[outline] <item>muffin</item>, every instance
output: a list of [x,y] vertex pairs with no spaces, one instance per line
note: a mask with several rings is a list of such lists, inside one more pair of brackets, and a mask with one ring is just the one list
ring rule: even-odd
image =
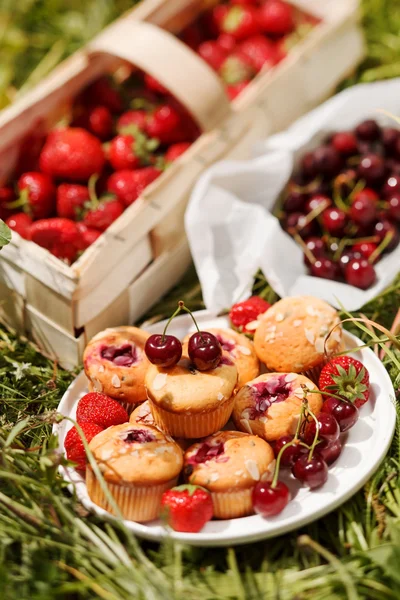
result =
[[341,326],[336,327],[325,343],[328,334],[335,325],[339,324],[340,320],[336,310],[322,300],[309,296],[285,297],[267,310],[255,332],[254,340],[255,350],[260,361],[264,363],[269,371],[288,373],[293,372],[302,374],[317,382],[321,370],[326,363],[329,357],[341,351],[342,347],[342,330]]
[[[275,441],[282,436],[294,434],[298,423],[304,394],[302,384],[310,390],[319,391],[315,384],[305,376],[294,373],[266,373],[247,383],[236,395],[234,408],[232,417],[236,427],[240,430],[257,435],[269,442]],[[321,409],[323,401],[321,394],[317,393],[308,393],[307,398],[310,408],[314,414],[318,415]]]
[[182,358],[177,365],[168,369],[150,365],[146,374],[145,383],[152,413],[157,427],[175,437],[188,438],[198,438],[207,436],[221,429],[227,422],[232,412],[234,401],[233,393],[237,382],[237,369],[229,353],[223,352],[221,360],[218,366],[206,371],[198,371],[187,357]]
[[155,425],[149,402],[145,401],[136,407],[130,415],[129,422],[135,424]]
[[274,464],[274,452],[268,443],[256,436],[234,431],[220,431],[200,442],[193,445],[184,454],[184,476],[188,483],[204,487],[211,493],[215,518],[225,519],[242,517],[253,513],[252,500],[252,489],[265,473],[270,473]]
[[[174,441],[154,427],[129,423],[112,426],[100,433],[92,439],[89,445],[110,491],[124,519],[142,522],[151,521],[159,516],[162,493],[176,484],[183,462],[182,451]],[[115,514],[90,466],[88,466],[86,472],[86,481],[88,493],[92,501],[109,512]]]
[[136,404],[146,400],[146,392],[144,384],[144,379],[149,363],[144,351],[144,346],[150,334],[138,328],[126,326],[107,329],[99,333],[90,341],[85,350],[83,357],[84,369],[89,381],[89,390],[103,392],[120,402],[125,407],[129,414]]
[[[211,328],[206,330],[216,336],[221,345],[223,350],[229,353],[232,357],[238,371],[238,379],[237,388],[240,389],[244,384],[253,379],[260,373],[260,365],[255,351],[253,342],[244,335],[230,329]],[[190,335],[187,335],[183,342],[187,344]]]

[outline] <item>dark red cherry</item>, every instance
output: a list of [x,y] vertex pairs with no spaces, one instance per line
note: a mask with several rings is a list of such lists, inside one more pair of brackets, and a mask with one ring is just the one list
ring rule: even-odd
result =
[[322,224],[324,228],[332,235],[338,236],[343,234],[344,229],[347,221],[347,217],[345,212],[335,207],[329,207],[323,211],[321,216],[322,220]]
[[377,222],[374,229],[374,234],[377,235],[380,241],[383,241],[390,232],[392,236],[391,240],[385,250],[385,252],[389,252],[395,248],[396,248],[399,242],[399,234],[396,228],[390,221],[384,219]]
[[355,259],[359,259],[363,258],[363,256],[360,251],[356,251],[352,249],[348,249],[343,251],[339,259],[339,266],[342,271],[344,271],[349,263],[353,260]]
[[379,126],[375,120],[369,119],[362,122],[355,128],[355,132],[357,136],[360,140],[371,142],[376,140],[380,138],[381,134],[381,130]]
[[344,132],[339,132],[333,135],[331,142],[336,151],[343,155],[348,156],[357,152],[357,139],[353,132],[347,131],[342,131]]
[[[325,251],[325,245],[322,239],[314,236],[304,240],[305,244],[315,258],[320,258],[324,257]],[[304,256],[304,261],[307,266],[311,266],[311,263],[305,254]]]
[[398,194],[393,194],[387,199],[388,203],[388,214],[389,218],[395,221],[400,222],[400,193],[396,193]]
[[283,203],[283,210],[288,213],[290,213],[302,211],[307,197],[306,195],[300,192],[294,191],[290,191],[287,195]]
[[314,178],[316,174],[316,171],[314,163],[314,154],[313,152],[309,152],[305,154],[304,154],[301,160],[300,166],[303,174],[308,180]]
[[308,213],[320,207],[321,205],[328,206],[332,203],[329,197],[325,195],[321,194],[313,194],[307,202],[306,201],[305,208],[305,212]]
[[321,258],[316,260],[314,264],[310,266],[312,276],[333,280],[338,280],[340,277],[340,269],[337,263],[332,260],[328,258]]
[[333,182],[334,186],[342,197],[346,197],[353,191],[356,181],[357,177],[357,173],[355,169],[351,168],[347,168],[339,173]]
[[330,445],[320,449],[318,445],[315,452],[325,461],[327,465],[330,465],[337,460],[342,450],[342,444],[339,438],[335,442]]
[[328,468],[326,463],[318,454],[314,454],[310,461],[308,458],[308,454],[304,454],[297,459],[292,468],[292,473],[296,479],[305,484],[311,489],[319,487],[325,483],[328,477]]
[[399,130],[392,128],[384,128],[382,131],[382,143],[387,154],[391,154],[395,152],[397,139],[398,141],[399,137],[400,139]]
[[376,273],[374,267],[364,258],[351,260],[345,269],[345,279],[348,284],[361,289],[365,290],[375,283],[376,279]]
[[212,333],[200,331],[195,333],[190,337],[188,345],[188,351],[190,359],[198,370],[203,371],[209,370],[217,367],[220,362],[222,354],[222,348],[217,338]]
[[[338,423],[332,414],[321,412],[317,418],[318,424],[318,438],[321,442],[317,447],[324,447],[334,442],[338,439],[340,432],[339,424]],[[315,437],[317,425],[313,418],[306,426],[303,435],[305,443],[311,446]]]
[[151,363],[164,368],[170,367],[178,363],[182,354],[182,345],[178,338],[172,335],[152,334],[147,340],[145,346],[145,353],[148,359]]
[[377,248],[377,244],[370,242],[360,242],[352,246],[352,250],[356,253],[360,253],[364,258],[369,259],[370,256],[374,253]]
[[325,145],[319,147],[315,149],[313,158],[314,166],[316,173],[322,175],[326,177],[332,177],[336,175],[339,171],[342,163],[340,155],[333,146]]
[[336,398],[328,397],[324,402],[322,406],[321,412],[331,414],[335,418],[339,425],[341,433],[348,430],[355,424],[358,419],[359,412],[356,406],[352,403],[344,400],[342,401]]
[[311,222],[307,223],[305,214],[296,212],[288,215],[286,221],[286,228],[290,234],[292,231],[290,230],[296,230],[301,237],[309,237],[315,232],[316,226],[314,219]]
[[[280,465],[283,467],[291,467],[296,459],[302,454],[305,448],[299,444],[293,444],[283,451],[281,456]],[[294,440],[294,436],[287,435],[279,438],[275,443],[274,447],[274,451],[275,457],[277,457],[281,449],[288,444]]]
[[279,514],[287,505],[290,499],[290,493],[288,487],[283,482],[279,481],[276,483],[275,487],[272,487],[272,483],[267,481],[260,481],[253,487],[252,500],[254,511],[264,517],[270,517]]
[[358,167],[358,173],[359,177],[365,180],[367,184],[372,186],[376,185],[380,183],[384,177],[385,173],[385,166],[384,162],[382,158],[376,154],[368,153],[363,156]]
[[354,200],[350,208],[350,219],[357,224],[364,225],[368,225],[374,222],[376,218],[377,214],[377,208],[376,201],[371,199],[366,195],[358,195]]
[[382,188],[382,194],[385,198],[392,195],[394,193],[399,193],[400,191],[400,175],[398,174],[391,174],[387,179],[384,184]]

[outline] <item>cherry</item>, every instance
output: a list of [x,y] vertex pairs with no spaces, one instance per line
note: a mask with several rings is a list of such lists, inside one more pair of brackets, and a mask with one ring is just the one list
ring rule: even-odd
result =
[[399,241],[399,235],[397,230],[393,224],[389,221],[385,219],[381,219],[383,220],[377,222],[375,226],[374,232],[378,237],[381,242],[383,241],[388,233],[392,234],[391,242],[386,246],[385,251],[388,252],[394,249],[398,245]]
[[221,346],[218,340],[212,333],[199,331],[190,336],[188,347],[188,352],[191,360],[199,371],[204,371],[215,368],[221,360],[222,352]]
[[370,188],[366,187],[361,190],[357,192],[356,193],[353,198],[353,201],[360,199],[367,198],[372,201],[376,202],[380,199],[376,191]]
[[301,170],[303,174],[307,179],[311,179],[315,177],[316,173],[316,170],[314,162],[314,153],[312,152],[307,152],[309,153],[304,154],[301,160]]
[[295,191],[290,191],[286,197],[283,203],[283,210],[288,213],[297,212],[302,210],[304,206],[307,196],[301,192]]
[[357,253],[360,253],[364,258],[369,259],[370,256],[374,253],[377,248],[377,244],[370,242],[360,242],[358,243],[357,243],[352,246],[352,250]]
[[[307,248],[308,248],[315,258],[320,258],[324,257],[325,253],[325,245],[322,239],[317,237],[310,237],[305,240],[305,244]],[[307,266],[311,266],[311,263],[305,253],[304,255],[304,261]]]
[[301,483],[305,483],[310,489],[314,489],[324,484],[328,477],[328,468],[326,462],[317,453],[309,459],[309,454],[304,454],[296,460],[292,468],[292,473],[296,479],[298,479]]
[[394,192],[398,193],[399,191],[400,193],[400,175],[396,174],[391,174],[387,179],[383,186],[382,191],[382,195],[385,197],[389,196]]
[[351,206],[350,211],[350,218],[357,224],[364,225],[368,225],[374,222],[376,218],[377,214],[376,201],[372,199],[366,195],[358,195],[354,200]]
[[396,143],[399,138],[399,130],[392,128],[384,128],[382,132],[382,141],[385,151],[390,154],[395,152],[396,147]]
[[348,430],[355,424],[358,419],[359,413],[358,408],[353,403],[333,397],[328,397],[324,402],[321,409],[323,413],[331,414],[335,418],[339,425],[341,433]]
[[161,334],[152,334],[147,340],[145,346],[145,353],[148,359],[151,363],[164,368],[170,367],[178,363],[182,354],[182,344],[176,336]]
[[277,481],[276,485],[273,487],[272,482],[264,481],[260,481],[253,487],[252,497],[253,507],[256,513],[260,514],[264,517],[274,516],[280,513],[287,505],[290,499],[290,493],[288,487],[282,481]]
[[375,120],[369,119],[362,122],[355,128],[355,132],[357,136],[360,140],[367,141],[374,141],[380,138],[381,134],[381,130],[379,126]]
[[340,235],[342,234],[347,221],[347,217],[345,212],[335,207],[329,207],[323,211],[321,216],[322,220],[322,224],[324,228],[332,235]]
[[[338,423],[332,414],[323,412],[317,417],[318,425],[318,439],[322,442],[316,447],[325,447],[334,442],[338,439],[340,432],[339,424]],[[304,432],[303,437],[306,444],[311,445],[314,440],[317,428],[317,424],[313,418],[306,426]]]
[[321,194],[313,194],[310,199],[306,202],[305,207],[306,213],[308,213],[314,210],[320,206],[323,205],[329,206],[330,203],[331,205],[331,201],[329,197],[325,195]]
[[352,169],[346,169],[340,172],[334,180],[333,182],[334,188],[338,191],[341,196],[347,196],[351,193],[354,188],[355,182],[357,177],[357,173],[355,169],[351,168]]
[[316,260],[314,264],[311,265],[311,272],[313,276],[327,279],[332,280],[336,280],[340,278],[340,270],[337,264],[332,260],[328,258],[321,258]]
[[325,461],[327,465],[331,465],[332,463],[336,461],[340,454],[342,449],[342,444],[339,438],[333,443],[321,449],[318,445],[316,448],[316,453]]
[[368,185],[375,185],[381,182],[385,174],[385,166],[384,162],[382,158],[376,154],[368,153],[363,156],[358,167],[358,175],[366,181]]
[[348,249],[349,250],[344,250],[341,255],[339,261],[339,265],[342,271],[344,271],[349,263],[353,260],[355,259],[359,259],[363,258],[363,256],[361,252]]
[[[304,447],[299,444],[293,444],[284,450],[281,455],[280,464],[284,467],[291,467],[296,459],[304,452]],[[295,437],[288,435],[282,436],[275,442],[274,448],[274,452],[276,458],[277,457],[282,448],[293,441]]]
[[364,258],[360,259],[355,259],[349,262],[345,269],[345,279],[347,283],[361,289],[365,290],[375,283],[376,279],[376,275],[374,267],[369,263],[367,259]]
[[389,198],[388,199],[388,214],[389,218],[394,220],[400,222],[400,193],[396,193],[398,194],[394,194]]
[[357,149],[357,139],[353,132],[347,131],[342,131],[344,132],[339,132],[333,135],[331,142],[336,151],[346,156],[356,153]]
[[314,168],[317,173],[327,177],[332,177],[337,174],[340,169],[341,165],[341,159],[340,154],[336,151],[334,147],[326,145],[317,148],[314,152],[313,160]]
[[295,212],[288,215],[286,221],[286,228],[290,234],[292,229],[296,229],[301,237],[308,237],[312,235],[315,231],[315,221],[306,222],[306,214]]

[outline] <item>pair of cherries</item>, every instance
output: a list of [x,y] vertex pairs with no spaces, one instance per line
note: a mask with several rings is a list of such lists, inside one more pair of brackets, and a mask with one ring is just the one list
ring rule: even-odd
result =
[[151,335],[147,340],[145,346],[145,352],[147,357],[151,363],[163,368],[171,367],[177,364],[181,358],[182,354],[182,342],[175,336],[166,334],[167,329],[173,318],[182,311],[184,311],[190,314],[196,326],[197,330],[189,339],[188,346],[188,353],[190,359],[198,371],[205,371],[215,368],[219,364],[222,354],[222,349],[218,340],[213,334],[204,331],[200,331],[191,311],[185,306],[183,301],[179,301],[177,309],[167,323],[163,333]]

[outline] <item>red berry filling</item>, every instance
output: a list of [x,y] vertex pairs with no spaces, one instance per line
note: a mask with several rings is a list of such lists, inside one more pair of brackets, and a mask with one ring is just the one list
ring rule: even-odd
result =
[[125,367],[129,367],[138,361],[138,355],[137,350],[134,345],[130,344],[125,345],[120,347],[113,346],[109,346],[105,347],[101,350],[101,357],[114,363],[115,365]]
[[155,436],[151,432],[147,430],[139,429],[132,429],[131,431],[125,432],[121,435],[121,439],[128,443],[148,443],[156,440]]
[[219,365],[222,365],[231,366],[234,364],[231,359],[228,356],[224,355],[223,354],[220,360]]
[[252,386],[253,394],[256,400],[254,407],[249,409],[250,414],[249,418],[253,419],[264,414],[269,407],[274,403],[278,402],[282,402],[286,400],[290,394],[292,385],[285,381],[285,376],[282,376],[275,379],[271,379],[267,381],[257,383]]
[[236,344],[230,340],[229,340],[225,338],[220,335],[216,335],[217,338],[223,350],[224,350],[230,353],[235,349]]
[[[209,460],[216,458],[220,456],[224,453],[224,446],[223,442],[219,442],[214,445],[204,442],[200,447],[197,452],[188,459],[188,464],[199,464],[207,462]],[[229,459],[229,457],[223,457],[223,461],[219,460],[218,462],[223,462]]]

